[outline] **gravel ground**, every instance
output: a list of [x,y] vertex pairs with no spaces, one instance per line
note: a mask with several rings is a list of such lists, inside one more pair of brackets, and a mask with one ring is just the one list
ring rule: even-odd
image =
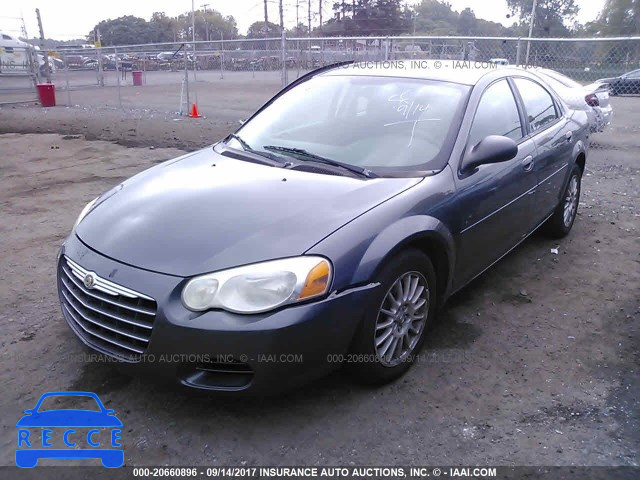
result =
[[122,421],[126,465],[273,465],[290,464],[329,465],[397,464],[510,465],[638,465],[640,461],[640,386],[638,372],[640,305],[640,191],[637,159],[640,146],[640,98],[612,98],[616,115],[611,130],[594,138],[598,143],[588,156],[579,216],[569,237],[556,243],[536,234],[450,301],[427,341],[423,356],[403,379],[382,388],[356,386],[341,372],[281,398],[233,400],[195,393],[142,378],[126,377],[104,364],[70,361],[68,357],[86,352],[62,319],[55,286],[55,255],[82,206],[100,192],[154,163],[179,155],[181,150],[204,146],[222,136],[268,96],[267,87],[263,92],[227,99],[235,108],[223,108],[215,118],[176,121],[170,116],[99,109],[18,107],[0,108],[0,212],[0,267],[5,281],[0,286],[0,316],[2,355],[0,410],[2,414],[0,465],[12,465],[17,420],[44,392],[54,390],[86,390],[96,392]]

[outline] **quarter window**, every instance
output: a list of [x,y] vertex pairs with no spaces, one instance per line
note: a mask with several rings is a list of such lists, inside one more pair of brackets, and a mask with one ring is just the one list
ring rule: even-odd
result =
[[477,108],[470,134],[469,141],[469,145],[474,146],[478,144],[481,140],[490,135],[496,135],[505,136],[517,141],[522,137],[522,131],[520,119],[516,103],[509,85],[506,80],[500,80],[487,88],[482,97]]
[[514,81],[523,101],[527,116],[533,132],[543,129],[549,124],[555,121],[558,117],[555,105],[551,96],[542,86],[530,80],[522,78],[516,78]]

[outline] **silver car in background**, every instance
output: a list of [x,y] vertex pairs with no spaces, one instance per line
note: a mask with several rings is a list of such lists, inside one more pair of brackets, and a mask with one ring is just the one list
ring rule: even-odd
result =
[[556,71],[542,68],[534,68],[529,70],[545,80],[567,104],[573,109],[585,111],[588,115],[590,126],[592,132],[603,132],[607,126],[611,123],[612,115],[612,107],[609,100],[609,93],[607,85],[600,82],[596,82],[588,85],[583,85],[564,75]]

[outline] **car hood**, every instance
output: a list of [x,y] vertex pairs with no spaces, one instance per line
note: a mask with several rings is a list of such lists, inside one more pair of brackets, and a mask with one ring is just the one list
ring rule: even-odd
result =
[[77,235],[87,246],[108,257],[127,264],[156,272],[185,277],[250,263],[302,254],[316,243],[359,215],[420,182],[421,178],[387,178],[365,179],[290,170],[228,158],[209,148],[160,164],[133,177],[103,196],[76,229]]

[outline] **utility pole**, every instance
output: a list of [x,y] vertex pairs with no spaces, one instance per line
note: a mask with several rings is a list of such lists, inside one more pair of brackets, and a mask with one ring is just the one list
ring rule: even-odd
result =
[[210,38],[209,37],[208,23],[207,16],[207,6],[208,8],[209,4],[204,4],[200,6],[204,9],[204,16],[206,35],[206,39],[208,42]]
[[296,0],[296,26],[295,35],[298,36],[299,34],[298,30],[299,22],[299,0]]
[[283,0],[279,0],[279,13],[280,23],[281,33],[284,32],[283,10]]
[[[51,83],[51,75],[49,67],[49,62],[48,53],[44,43],[45,39],[39,8],[36,8],[37,22],[38,22],[40,38],[40,47],[43,54],[43,57],[45,68],[47,83]],[[36,53],[36,66],[37,64],[37,55]]]
[[268,34],[269,27],[268,26],[268,11],[267,0],[264,0],[264,20],[265,34],[265,38],[268,38],[269,35]]
[[[192,36],[193,58],[193,66],[194,82],[196,79],[196,66],[197,62],[196,61],[195,26],[195,0],[192,0]],[[188,57],[187,52],[185,47],[184,57],[185,65],[188,63]]]
[[318,0],[319,2],[319,26],[320,34],[322,31],[322,22],[323,24],[322,17],[322,1],[324,0]]
[[310,38],[311,34],[311,0],[308,0],[308,35]]
[[529,32],[526,52],[525,63],[525,67],[529,67],[529,61],[530,45],[531,41],[530,40],[532,36],[536,12],[537,0],[533,0],[533,4],[531,14],[530,24],[529,28]]

